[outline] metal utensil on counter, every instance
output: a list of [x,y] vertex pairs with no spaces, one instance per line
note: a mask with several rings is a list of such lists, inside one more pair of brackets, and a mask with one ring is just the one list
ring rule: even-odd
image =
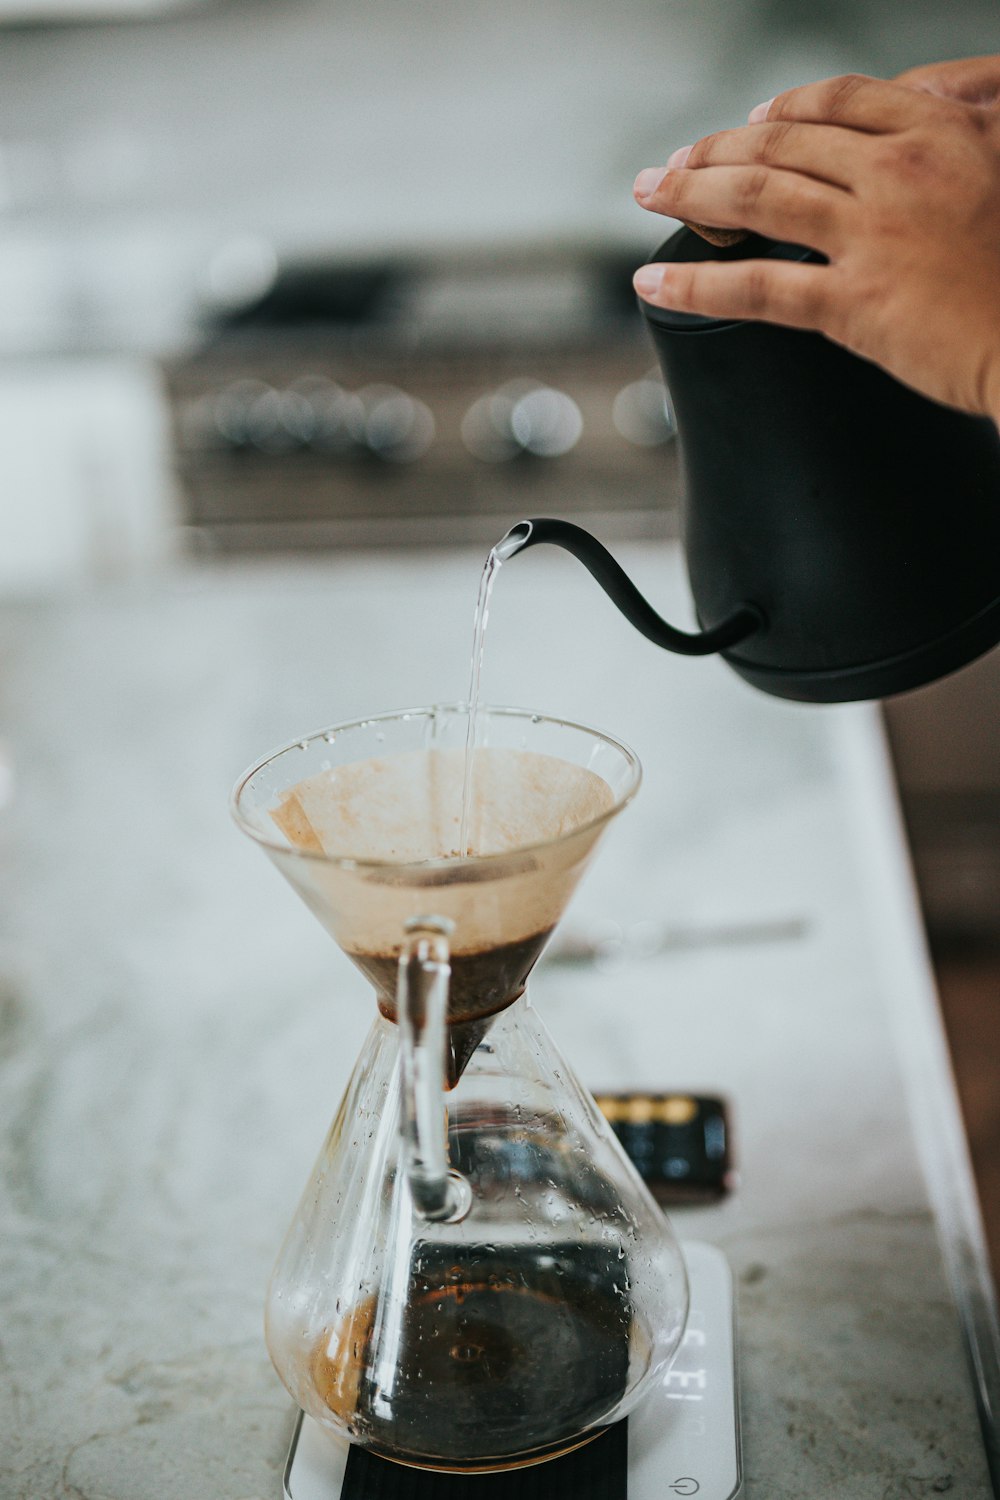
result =
[[668,924],[646,921],[623,925],[614,921],[602,922],[585,931],[569,928],[559,933],[543,957],[543,963],[562,965],[600,964],[606,965],[632,960],[642,960],[665,954],[717,948],[798,941],[808,935],[811,925],[809,918],[799,914],[785,917],[701,924]]

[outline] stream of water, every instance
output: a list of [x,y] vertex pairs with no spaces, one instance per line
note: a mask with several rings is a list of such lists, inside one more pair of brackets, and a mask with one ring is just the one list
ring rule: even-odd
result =
[[525,539],[522,525],[511,530],[490,550],[480,577],[474,620],[473,642],[468,699],[469,710],[466,738],[462,805],[458,851],[460,858],[470,854],[470,824],[474,793],[475,754],[479,738],[479,705],[481,676],[491,596],[501,565],[523,547]]

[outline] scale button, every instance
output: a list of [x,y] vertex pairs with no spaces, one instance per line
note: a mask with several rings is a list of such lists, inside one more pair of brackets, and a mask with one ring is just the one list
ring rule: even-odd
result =
[[700,1484],[696,1479],[689,1477],[682,1477],[669,1484],[669,1488],[677,1494],[684,1496],[691,1496],[697,1494],[700,1490]]

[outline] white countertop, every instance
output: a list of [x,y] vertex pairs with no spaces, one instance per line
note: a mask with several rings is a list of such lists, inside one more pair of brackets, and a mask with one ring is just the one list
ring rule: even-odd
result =
[[[373,1013],[365,983],[227,816],[228,788],[249,760],[298,733],[369,712],[464,696],[479,556],[463,553],[196,568],[67,601],[0,610],[0,741],[12,766],[13,798],[0,812],[0,1331],[0,1492],[6,1499],[269,1500],[277,1495],[292,1413],[262,1346],[261,1309],[267,1272]],[[731,1102],[741,1187],[722,1207],[673,1214],[679,1232],[723,1245],[738,1278],[747,1495],[753,1500],[889,1500],[948,1492],[973,1500],[991,1494],[959,1320],[946,1273],[975,1298],[981,1251],[952,1091],[891,802],[875,710],[803,708],[758,696],[719,664],[670,658],[639,639],[571,560],[542,549],[508,565],[497,581],[483,694],[609,727],[635,746],[647,773],[637,804],[616,824],[566,918],[566,930],[591,934],[601,923],[668,922],[683,928],[795,918],[805,923],[798,939],[681,949],[608,968],[542,963],[531,990],[559,1044],[591,1086],[723,1091]],[[656,604],[685,624],[679,562],[671,548],[623,548],[622,560]]]

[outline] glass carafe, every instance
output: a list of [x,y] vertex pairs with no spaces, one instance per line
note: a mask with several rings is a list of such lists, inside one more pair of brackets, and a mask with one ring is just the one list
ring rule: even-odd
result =
[[663,1373],[681,1338],[687,1307],[686,1276],[674,1235],[594,1103],[557,1050],[525,991],[526,980],[605,828],[636,792],[641,774],[635,756],[613,737],[515,709],[479,710],[468,856],[458,857],[468,710],[442,707],[385,716],[324,731],[277,752],[246,774],[233,794],[237,820],[259,843],[376,989],[377,1015],[278,1258],[266,1299],[266,1337],[275,1369],[298,1404],[322,1425],[395,1461],[432,1469],[482,1471],[533,1463],[571,1449],[626,1413]]

